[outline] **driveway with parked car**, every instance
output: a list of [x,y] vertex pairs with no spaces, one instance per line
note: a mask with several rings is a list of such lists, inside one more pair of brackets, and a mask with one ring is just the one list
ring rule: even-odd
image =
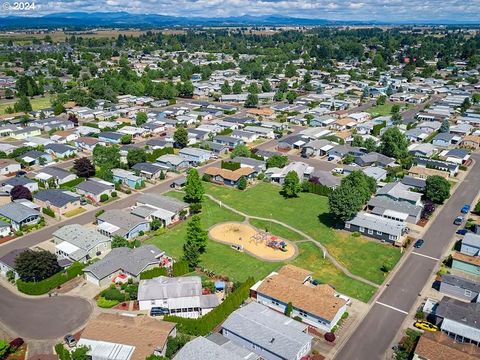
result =
[[35,298],[28,298],[19,296],[4,287],[0,286],[0,322],[8,328],[9,332],[27,339],[55,339],[63,336],[76,330],[86,323],[93,309],[92,305],[86,300],[82,298],[69,296],[59,296]]

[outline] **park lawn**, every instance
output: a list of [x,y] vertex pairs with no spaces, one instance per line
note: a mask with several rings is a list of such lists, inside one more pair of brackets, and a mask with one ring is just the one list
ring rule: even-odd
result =
[[[244,281],[248,276],[252,276],[257,280],[261,279],[282,265],[281,263],[264,262],[245,253],[239,252],[227,245],[221,244],[209,239],[206,253],[202,255],[202,259],[201,266],[215,272],[217,274],[227,275],[231,279],[238,281]],[[166,230],[163,234],[157,235],[146,241],[146,243],[150,243],[155,245],[176,259],[180,259],[183,254],[183,246],[186,234],[188,220]],[[217,205],[212,201],[206,198],[203,203],[202,213],[200,215],[203,229],[207,229],[218,223],[229,221],[244,221],[243,217]],[[184,194],[176,192],[170,192],[165,195],[172,196],[181,199]]]
[[322,251],[314,244],[310,242],[306,242],[298,244],[300,254],[291,263],[299,267],[309,270],[313,272],[313,278],[323,283],[327,283],[333,286],[338,292],[365,302],[369,301],[371,297],[375,294],[377,288],[351,278],[346,275],[334,266],[332,262],[328,259],[324,259]]
[[373,106],[366,110],[372,117],[376,117],[390,115],[392,107],[395,104],[392,102],[386,102],[385,104],[381,105],[377,105]]
[[384,272],[380,269],[386,264],[392,268],[401,256],[400,252],[397,248],[361,238],[347,237],[341,237],[339,232],[332,229],[332,221],[328,213],[328,198],[308,193],[300,193],[298,198],[288,199],[283,198],[279,193],[280,187],[266,183],[260,183],[243,191],[206,183],[205,188],[208,193],[225,203],[249,215],[275,219],[283,222],[305,233],[325,245],[330,253],[352,273],[378,284],[384,283]]
[[[44,97],[30,98],[30,101],[32,106],[32,110],[34,111],[43,109],[51,107],[50,96],[48,96]],[[14,99],[3,102],[0,103],[0,115],[4,115],[5,113],[5,109],[10,106],[13,107],[13,106],[18,99]]]
[[261,220],[255,219],[250,219],[249,222],[250,224],[263,231],[265,230],[275,235],[284,239],[294,241],[305,240],[305,238],[299,234],[283,226],[270,221]]

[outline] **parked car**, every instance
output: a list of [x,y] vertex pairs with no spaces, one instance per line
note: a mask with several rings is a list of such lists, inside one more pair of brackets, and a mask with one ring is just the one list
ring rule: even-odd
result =
[[466,214],[470,211],[470,205],[466,204],[461,208],[461,213]]
[[70,335],[66,335],[64,338],[65,343],[71,348],[75,346],[76,346],[77,342],[73,335],[69,334]]
[[335,158],[333,156],[329,156],[327,159],[327,161],[333,161]]
[[159,316],[168,315],[169,313],[169,309],[161,307],[152,307],[150,311],[150,316]]
[[467,229],[460,229],[456,231],[456,234],[461,235],[465,235],[469,232],[468,231]]
[[464,217],[463,219],[463,216],[457,216],[454,221],[453,223],[456,225],[461,225],[463,221]]
[[21,338],[19,337],[14,339],[9,343],[10,347],[10,352],[15,352],[24,344],[24,340]]
[[439,330],[439,328],[435,325],[430,323],[430,322],[422,320],[419,320],[414,323],[414,325],[415,327],[426,331],[435,332]]
[[424,240],[423,239],[420,239],[416,240],[416,241],[413,246],[415,248],[419,248],[424,244]]

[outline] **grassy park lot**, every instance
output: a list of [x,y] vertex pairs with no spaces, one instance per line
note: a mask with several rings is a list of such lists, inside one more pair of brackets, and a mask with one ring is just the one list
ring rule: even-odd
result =
[[[218,274],[225,275],[236,281],[244,281],[247,277],[252,276],[257,280],[278,269],[286,263],[291,263],[310,270],[314,272],[314,277],[321,282],[328,283],[335,287],[338,291],[363,301],[367,302],[375,292],[375,288],[369,285],[346,276],[327,259],[323,259],[322,251],[313,243],[307,242],[298,244],[299,255],[288,262],[273,262],[263,261],[247,254],[233,250],[230,246],[209,240],[206,253],[202,255],[202,266]],[[182,248],[186,234],[187,222],[183,222],[150,238],[147,242],[155,245],[177,259],[181,258],[183,253]],[[244,221],[243,217],[232,212],[205,198],[201,215],[202,226],[207,229],[216,224],[228,221]],[[280,225],[260,221],[252,220],[251,224],[263,230],[267,228],[273,234],[294,241],[303,239],[300,235]],[[182,193],[171,192],[166,194],[178,198],[182,198]]]
[[[31,105],[33,110],[39,110],[51,107],[51,100],[49,96],[45,96],[47,97],[42,97],[30,98]],[[13,99],[11,100],[7,100],[0,102],[0,115],[4,115],[6,110],[9,106],[12,107],[18,99]]]
[[329,252],[352,273],[379,284],[383,283],[385,276],[384,267],[391,269],[397,263],[401,256],[400,249],[360,237],[355,237],[351,234],[333,230],[331,220],[328,214],[328,198],[313,194],[301,193],[298,198],[286,199],[279,194],[280,187],[266,183],[261,183],[244,191],[237,190],[211,184],[205,184],[207,193],[240,211],[248,215],[278,220],[305,233],[326,246]]

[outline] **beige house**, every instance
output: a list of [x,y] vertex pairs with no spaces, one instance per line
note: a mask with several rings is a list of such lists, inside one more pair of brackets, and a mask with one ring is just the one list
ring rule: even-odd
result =
[[408,171],[408,175],[419,178],[424,179],[425,179],[430,176],[439,176],[444,178],[447,179],[450,177],[450,173],[445,171],[423,167],[417,166],[412,166]]
[[477,149],[480,147],[480,136],[476,135],[468,135],[464,137],[460,144],[462,147],[466,147],[470,148]]

